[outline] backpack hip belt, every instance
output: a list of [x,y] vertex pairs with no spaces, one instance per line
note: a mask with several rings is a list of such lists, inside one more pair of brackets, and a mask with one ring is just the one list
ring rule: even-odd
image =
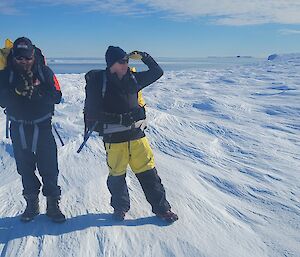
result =
[[122,124],[123,120],[127,118],[130,118],[132,121],[137,122],[137,121],[146,119],[145,111],[145,107],[141,107],[139,106],[138,108],[130,112],[126,113],[116,114],[118,113],[113,113],[103,112],[104,118],[104,125],[105,123],[110,124]]
[[6,113],[7,118],[6,123],[6,137],[9,138],[8,128],[9,124],[9,122],[14,122],[19,123],[19,130],[20,138],[22,146],[22,150],[23,148],[24,150],[28,148],[27,146],[25,133],[24,129],[24,125],[33,125],[34,127],[33,136],[31,152],[36,153],[37,146],[39,134],[39,128],[38,124],[49,119],[53,116],[53,113],[49,113],[44,116],[38,119],[32,120],[19,120],[14,117],[7,114]]
[[147,122],[145,118],[144,120],[140,120],[134,123],[130,126],[126,126],[118,124],[104,124],[103,127],[103,134],[109,134],[113,133],[122,132],[130,130],[137,128],[139,128],[143,131],[147,126]]

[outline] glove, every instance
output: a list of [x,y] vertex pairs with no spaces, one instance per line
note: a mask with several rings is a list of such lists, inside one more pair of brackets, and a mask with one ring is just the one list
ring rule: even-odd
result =
[[134,122],[135,121],[133,115],[132,117],[132,113],[126,113],[122,114],[122,116],[121,125],[126,126],[126,127],[131,126]]
[[31,97],[32,94],[34,89],[33,80],[33,73],[30,71],[26,73],[23,73],[20,75],[22,80],[22,82],[15,87],[15,91],[18,95],[23,96]]
[[138,51],[134,51],[132,52],[128,55],[128,58],[135,60],[143,60],[141,59],[146,58],[150,55],[145,52]]
[[33,74],[30,70],[29,72],[20,75],[23,81],[23,84],[18,85],[15,89],[15,92],[19,95],[27,98],[30,100],[40,100],[44,95],[44,91],[43,93],[40,87],[40,81],[36,79],[37,80],[33,81]]
[[33,87],[28,93],[25,97],[26,97],[30,100],[32,100],[36,101],[42,99],[45,94],[45,93],[41,91],[38,87]]
[[134,122],[141,120],[146,119],[146,115],[145,108],[143,107],[139,107],[128,113],[126,113],[122,114],[122,115],[121,125],[127,126],[131,126]]

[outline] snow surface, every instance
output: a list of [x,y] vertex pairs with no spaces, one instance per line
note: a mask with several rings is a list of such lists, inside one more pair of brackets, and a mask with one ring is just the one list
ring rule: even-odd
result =
[[[153,216],[135,176],[129,171],[127,178],[132,205],[125,222],[111,221],[110,196],[106,186],[107,171],[102,140],[94,134],[80,154],[75,153],[82,141],[84,88],[84,74],[70,74],[58,75],[63,93],[63,101],[57,108],[54,120],[66,144],[63,148],[58,141],[60,175],[59,180],[63,193],[61,206],[68,219],[65,224],[54,224],[43,214],[27,225],[19,222],[19,216],[25,206],[21,193],[21,180],[16,171],[12,148],[9,140],[5,139],[5,116],[0,114],[0,162],[1,170],[0,193],[0,256],[102,256],[231,257],[300,256],[300,103],[300,66],[289,62],[266,62],[220,69],[198,69],[166,72],[162,79],[144,90],[150,126],[147,132],[156,157],[157,168],[167,192],[167,197],[180,220],[171,225],[166,225]],[[45,213],[45,198],[41,196],[41,211]]]

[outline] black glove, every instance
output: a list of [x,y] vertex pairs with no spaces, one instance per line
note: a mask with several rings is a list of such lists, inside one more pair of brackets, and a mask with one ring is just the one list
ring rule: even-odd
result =
[[150,55],[148,53],[139,51],[134,51],[128,54],[128,58],[136,60],[140,60],[145,59]]
[[124,113],[123,115],[122,113],[121,125],[123,125],[127,127],[132,125],[135,121],[133,116],[132,113]]
[[34,86],[25,97],[26,97],[30,100],[37,101],[37,100],[41,100],[44,96],[45,95],[44,92],[41,91],[39,87],[35,86]]
[[121,125],[127,126],[131,126],[134,122],[141,120],[146,119],[146,115],[145,108],[143,107],[139,107],[128,113],[125,113],[120,116],[122,116]]
[[15,92],[19,95],[22,96],[31,97],[31,96],[33,93],[34,88],[33,81],[33,74],[30,70],[29,72],[20,74],[21,80],[15,88]]

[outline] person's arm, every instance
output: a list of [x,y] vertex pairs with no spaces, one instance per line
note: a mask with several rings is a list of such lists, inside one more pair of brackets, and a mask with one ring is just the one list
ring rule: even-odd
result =
[[145,65],[147,65],[149,69],[148,71],[145,71],[134,73],[134,75],[137,81],[137,92],[139,91],[145,87],[153,83],[159,79],[163,74],[163,70],[162,69],[152,57],[148,54],[144,52],[139,52],[139,53],[142,57],[141,59]]
[[0,71],[0,105],[2,108],[6,108],[9,104],[13,103],[13,99],[16,97],[16,93],[13,91],[15,90],[10,87],[9,88],[9,84],[7,72],[3,70],[4,71]]

